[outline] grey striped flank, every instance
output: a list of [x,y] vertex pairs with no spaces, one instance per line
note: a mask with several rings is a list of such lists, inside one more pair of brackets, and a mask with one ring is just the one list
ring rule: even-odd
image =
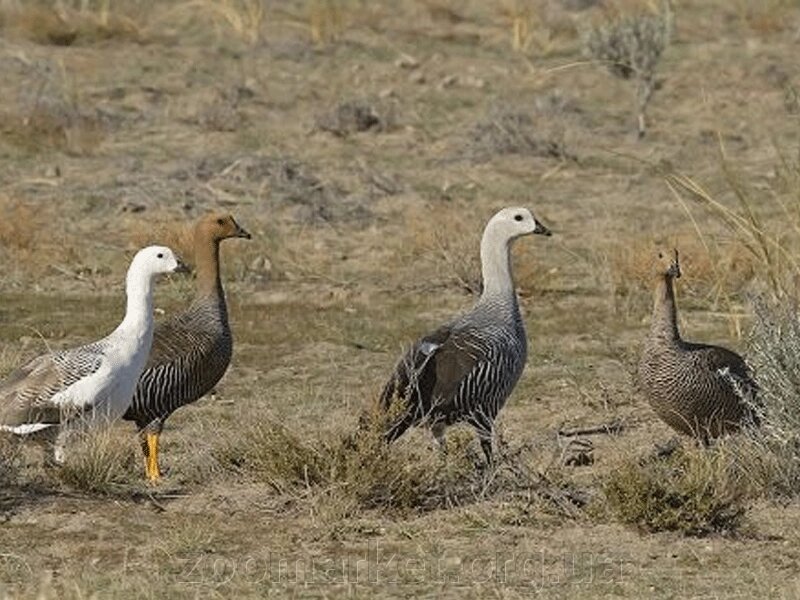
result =
[[755,424],[757,420],[753,407],[757,397],[757,386],[746,363],[741,356],[723,347],[684,341],[679,333],[673,283],[681,274],[677,251],[670,253],[660,252],[656,261],[654,305],[650,332],[645,342],[638,368],[637,384],[658,416],[677,432],[694,437],[706,443],[712,438],[735,431],[747,424]]
[[444,433],[446,426],[465,421],[475,429],[488,463],[492,461],[493,453],[492,444],[494,421],[521,376],[527,358],[527,340],[511,273],[510,244],[518,237],[530,234],[551,234],[526,208],[506,208],[497,213],[487,224],[481,243],[483,293],[472,310],[418,340],[399,361],[381,394],[381,406],[388,411],[401,402],[398,418],[390,423],[386,431],[387,441],[397,440],[410,426],[423,424],[429,427],[443,448],[445,443]]
[[158,450],[159,438],[166,420],[175,410],[199,399],[213,389],[225,374],[231,360],[233,344],[219,266],[219,244],[224,239],[236,237],[249,239],[250,235],[236,223],[231,215],[212,213],[201,218],[195,226],[193,237],[195,266],[197,273],[195,300],[186,311],[157,324],[154,331],[152,350],[137,385],[130,407],[123,418],[134,421],[140,431],[148,479],[154,482],[160,479],[161,474],[158,462]]

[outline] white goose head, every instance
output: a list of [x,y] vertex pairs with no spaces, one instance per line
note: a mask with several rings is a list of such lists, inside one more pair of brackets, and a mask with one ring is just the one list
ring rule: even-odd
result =
[[518,237],[534,234],[551,235],[550,230],[538,221],[528,209],[521,207],[508,207],[497,212],[489,221],[485,228],[481,243],[481,256],[484,290],[482,297],[489,298],[499,296],[508,297],[514,294],[513,280],[511,274],[509,251],[511,243]]
[[532,234],[551,235],[550,230],[537,220],[527,208],[521,207],[509,207],[500,210],[491,218],[486,227],[486,235],[491,237],[494,243],[510,242],[519,237]]
[[157,275],[187,270],[186,266],[181,262],[170,248],[163,246],[150,246],[142,249],[137,253],[131,263],[128,273],[130,278],[153,280]]

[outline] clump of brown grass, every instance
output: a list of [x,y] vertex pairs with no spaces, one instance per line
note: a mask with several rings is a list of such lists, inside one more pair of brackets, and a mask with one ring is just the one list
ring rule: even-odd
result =
[[345,29],[345,8],[342,0],[310,0],[308,7],[308,29],[313,43],[319,46],[324,46],[337,40]]
[[645,110],[656,88],[655,71],[662,55],[669,44],[672,30],[673,16],[670,0],[664,0],[661,11],[653,9],[644,4],[636,10],[618,11],[609,13],[599,22],[585,28],[582,35],[584,54],[594,60],[602,62],[612,74],[624,79],[632,79],[636,82],[635,95],[635,103],[639,137],[644,136],[646,127],[645,122]]
[[677,249],[680,254],[681,266],[685,276],[679,282],[682,295],[717,310],[730,310],[735,297],[743,292],[756,275],[757,264],[754,258],[738,240],[721,240],[709,237],[701,238],[694,232],[677,232],[662,239],[638,238],[610,242],[605,253],[609,271],[608,285],[615,300],[644,306],[649,303],[652,286],[653,262],[656,252],[661,249]]
[[560,38],[571,39],[575,37],[576,31],[570,20],[555,18],[553,3],[542,0],[508,0],[501,5],[500,10],[509,25],[511,36],[511,47],[515,52],[526,53],[534,49],[537,53],[545,56],[551,54],[557,47],[557,43]]
[[712,448],[680,447],[667,457],[653,455],[643,458],[627,457],[602,480],[602,499],[592,507],[596,515],[608,515],[621,522],[633,525],[647,532],[676,531],[689,535],[701,536],[713,533],[734,533],[741,528],[753,490],[753,482],[724,442],[720,442]]
[[78,433],[71,439],[66,451],[66,460],[57,470],[57,477],[63,483],[78,490],[102,495],[115,493],[137,480],[139,473],[135,450],[130,443],[125,443],[110,427]]

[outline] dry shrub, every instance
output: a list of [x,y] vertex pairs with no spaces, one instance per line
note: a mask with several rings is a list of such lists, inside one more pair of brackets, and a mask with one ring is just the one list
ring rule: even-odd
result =
[[645,109],[655,89],[655,72],[657,64],[670,41],[672,30],[673,16],[669,0],[664,0],[662,10],[655,10],[647,4],[609,11],[603,19],[585,28],[582,33],[583,49],[585,55],[604,64],[612,74],[624,79],[633,79],[636,83],[635,93],[638,130],[640,138],[645,132]]
[[567,150],[565,142],[565,129],[563,123],[551,113],[544,110],[534,102],[530,107],[495,106],[491,108],[486,118],[475,125],[468,134],[468,140],[463,152],[471,159],[480,162],[487,161],[496,156],[511,154],[563,159],[573,159],[572,154]]
[[688,535],[700,536],[715,533],[733,533],[740,529],[754,488],[753,482],[747,471],[736,458],[737,452],[728,447],[735,444],[734,440],[725,440],[710,448],[680,447],[666,458],[655,454],[644,458],[628,457],[607,474],[602,482],[602,503],[594,506],[595,514],[605,514],[624,523],[634,525],[647,532],[678,531]]
[[345,6],[343,0],[310,0],[308,7],[308,27],[311,38],[314,44],[321,46],[334,42],[339,38],[345,29]]
[[800,389],[800,313],[796,303],[777,303],[758,298],[754,305],[755,318],[749,341],[749,358],[755,370],[759,387],[758,404],[755,408],[761,415],[761,426],[749,434],[753,445],[751,453],[754,473],[760,478],[765,495],[796,497],[800,492]]
[[66,461],[57,469],[57,477],[63,483],[78,490],[98,494],[112,494],[121,490],[137,481],[140,473],[136,450],[129,440],[123,440],[118,433],[109,428],[100,428],[73,435],[66,449]]

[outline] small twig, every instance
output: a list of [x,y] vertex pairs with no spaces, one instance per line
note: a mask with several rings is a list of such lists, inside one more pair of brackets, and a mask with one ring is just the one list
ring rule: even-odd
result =
[[605,423],[591,426],[568,429],[560,429],[558,432],[558,436],[563,437],[571,437],[583,435],[604,434],[612,435],[620,433],[624,428],[624,424],[618,419]]

